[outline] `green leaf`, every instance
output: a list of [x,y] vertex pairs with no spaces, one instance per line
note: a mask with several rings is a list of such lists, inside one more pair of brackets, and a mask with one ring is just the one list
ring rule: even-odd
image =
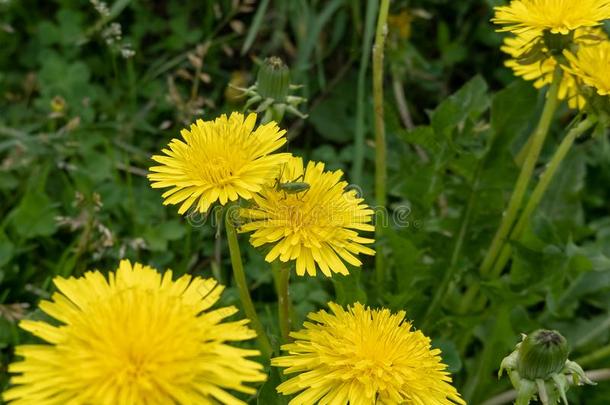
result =
[[40,191],[32,191],[27,192],[16,208],[9,214],[12,226],[18,234],[27,239],[42,236],[48,236],[54,233],[57,227],[55,218],[58,214],[54,205],[47,195]]
[[493,316],[482,326],[478,332],[479,338],[484,344],[483,348],[476,357],[476,361],[468,369],[468,379],[462,392],[467,402],[475,404],[481,403],[481,396],[490,386],[498,384],[496,379],[489,377],[495,375],[501,361],[512,349],[518,338],[510,325],[509,306],[503,306],[494,310]]
[[447,371],[450,373],[456,373],[460,371],[462,367],[462,362],[458,351],[455,343],[449,340],[441,339],[435,339],[432,343],[432,348],[437,348],[441,350],[441,356],[443,363],[447,365]]
[[19,184],[19,182],[17,178],[9,172],[3,172],[1,176],[0,177],[0,190],[11,190],[16,188]]
[[4,265],[10,261],[14,253],[14,245],[2,230],[0,230],[0,266]]
[[468,56],[468,49],[462,44],[460,37],[451,42],[451,34],[448,26],[445,22],[441,20],[438,25],[437,34],[437,45],[441,52],[441,57],[442,61],[445,66],[450,66],[463,60]]
[[463,87],[440,104],[431,116],[431,124],[438,136],[449,137],[454,129],[464,124],[466,118],[475,119],[489,107],[489,98],[487,94],[487,85],[483,78],[477,75],[467,83]]
[[347,305],[359,302],[363,304],[367,304],[367,293],[361,282],[361,270],[353,268],[349,271],[349,275],[336,275],[332,277],[332,281],[335,288],[336,296],[336,302],[341,305]]
[[278,393],[275,388],[282,382],[279,369],[275,367],[271,367],[269,376],[267,380],[261,387],[258,392],[257,403],[259,405],[270,405],[268,404],[286,405],[288,402],[288,397]]
[[575,147],[566,157],[559,168],[543,198],[538,209],[538,216],[553,222],[554,238],[558,239],[565,243],[574,232],[575,227],[580,226],[584,224],[584,214],[580,196],[585,186],[585,180],[587,172],[587,156],[581,148]]
[[3,349],[9,346],[14,345],[18,343],[18,328],[16,324],[0,316],[0,349]]
[[511,143],[529,127],[534,114],[536,113],[537,95],[538,93],[531,84],[523,80],[516,80],[506,88],[496,94],[493,98],[491,109],[491,126],[494,132],[496,143],[494,153],[501,150],[506,150]]
[[532,249],[520,243],[513,243],[513,261],[511,271],[511,283],[522,286],[527,290],[532,291],[538,286],[544,286],[561,281],[565,274],[568,262],[564,253],[554,245],[547,245],[542,250]]
[[400,235],[392,229],[387,229],[386,235],[391,252],[390,258],[393,258],[398,290],[403,291],[407,291],[414,287],[415,283],[423,277],[423,271],[426,267],[421,264],[421,257],[423,254],[412,241]]
[[423,147],[432,153],[437,153],[441,147],[441,143],[445,141],[436,137],[436,133],[431,126],[419,126],[410,131],[406,131],[400,132],[401,138],[409,144],[418,145]]
[[57,14],[58,25],[61,35],[61,41],[63,45],[74,46],[78,39],[82,37],[82,14],[72,10],[63,8]]
[[150,227],[145,230],[143,236],[150,250],[155,251],[162,251],[166,250],[169,241],[177,240],[181,238],[185,235],[186,231],[185,225],[178,220],[170,220],[155,226]]

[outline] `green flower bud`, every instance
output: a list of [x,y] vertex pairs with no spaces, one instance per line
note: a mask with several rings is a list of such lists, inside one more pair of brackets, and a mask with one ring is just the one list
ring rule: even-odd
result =
[[521,378],[525,378],[532,381],[539,379],[544,380],[561,371],[567,361],[569,350],[566,339],[557,331],[547,330],[541,329],[529,334],[522,342],[518,350],[518,359],[517,370]]
[[259,94],[264,98],[270,98],[278,101],[282,101],[288,96],[290,85],[290,73],[289,69],[279,57],[268,57],[263,63],[258,73],[257,80],[257,89]]

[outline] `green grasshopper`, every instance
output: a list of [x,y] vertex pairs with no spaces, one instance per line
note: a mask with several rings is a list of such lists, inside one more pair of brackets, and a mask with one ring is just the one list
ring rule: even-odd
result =
[[298,181],[303,179],[305,176],[301,175],[292,181],[286,182],[280,182],[282,175],[281,173],[276,179],[274,187],[279,191],[284,191],[285,194],[296,194],[307,191],[310,187],[309,183],[302,181]]

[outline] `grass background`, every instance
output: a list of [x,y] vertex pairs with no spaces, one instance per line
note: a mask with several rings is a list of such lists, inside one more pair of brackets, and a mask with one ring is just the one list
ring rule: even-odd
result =
[[[259,59],[278,54],[291,66],[293,83],[304,85],[297,93],[307,98],[307,121],[288,116],[281,124],[289,130],[289,150],[308,159],[325,161],[330,169],[342,168],[373,206],[373,117],[369,53],[377,1],[337,0],[113,1],[104,17],[87,1],[3,0],[0,5],[0,388],[7,384],[6,364],[13,358],[14,345],[33,340],[16,327],[16,318],[41,316],[34,306],[53,291],[52,277],[78,275],[89,269],[114,269],[119,258],[126,257],[183,274],[210,276],[214,267],[229,286],[227,247],[214,240],[214,230],[204,218],[185,219],[161,204],[161,193],[151,189],[145,176],[153,155],[193,119],[242,109],[244,101],[227,84],[246,86],[254,82]],[[502,39],[488,21],[498,0],[394,0],[392,4],[386,56],[385,100],[389,155],[390,226],[380,243],[392,281],[380,289],[373,284],[372,260],[348,277],[293,279],[291,290],[298,325],[307,312],[321,307],[330,299],[345,303],[357,301],[407,310],[408,317],[441,347],[460,390],[473,405],[509,388],[507,380],[494,377],[500,361],[517,342],[519,334],[540,327],[557,328],[571,341],[573,359],[582,359],[586,369],[607,367],[610,356],[598,351],[610,343],[610,149],[607,136],[582,139],[572,150],[523,238],[514,248],[511,276],[479,281],[477,269],[497,225],[518,171],[514,158],[534,124],[541,106],[542,95],[503,67],[504,56],[498,51]],[[269,267],[242,237],[247,272],[256,304],[276,343],[275,296]],[[483,309],[457,312],[465,287],[478,283],[491,302]],[[569,392],[574,403],[605,404],[610,394],[610,383]],[[562,106],[542,158],[548,159],[574,114]],[[438,310],[426,315],[439,281],[451,267],[456,272]],[[467,208],[471,207],[458,257],[451,261]],[[267,386],[258,403],[279,401]],[[229,287],[224,301],[237,303],[237,292]],[[362,171],[352,165],[357,152],[364,155]],[[402,102],[407,106],[413,125],[405,117]],[[365,143],[355,141],[356,133],[364,133]]]

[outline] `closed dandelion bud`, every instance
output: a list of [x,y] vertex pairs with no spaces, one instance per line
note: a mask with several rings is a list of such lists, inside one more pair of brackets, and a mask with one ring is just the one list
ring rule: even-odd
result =
[[260,95],[264,98],[270,98],[279,101],[284,100],[288,95],[290,87],[290,70],[279,57],[268,57],[263,63],[258,73],[257,80],[257,88]]
[[530,334],[524,339],[519,348],[517,371],[521,377],[529,380],[544,379],[548,378],[553,374],[560,372],[567,360],[569,351],[567,341],[558,331],[546,330],[541,329]]
[[517,393],[515,405],[528,405],[532,399],[536,398],[544,405],[556,404],[561,401],[563,405],[568,405],[566,393],[570,385],[569,379],[576,385],[583,383],[593,384],[579,365],[572,361],[568,360],[568,345],[566,339],[557,331],[540,329],[528,335],[522,334],[522,342],[518,343],[514,351],[502,360],[499,372],[499,378],[505,370],[510,378],[511,382]]

